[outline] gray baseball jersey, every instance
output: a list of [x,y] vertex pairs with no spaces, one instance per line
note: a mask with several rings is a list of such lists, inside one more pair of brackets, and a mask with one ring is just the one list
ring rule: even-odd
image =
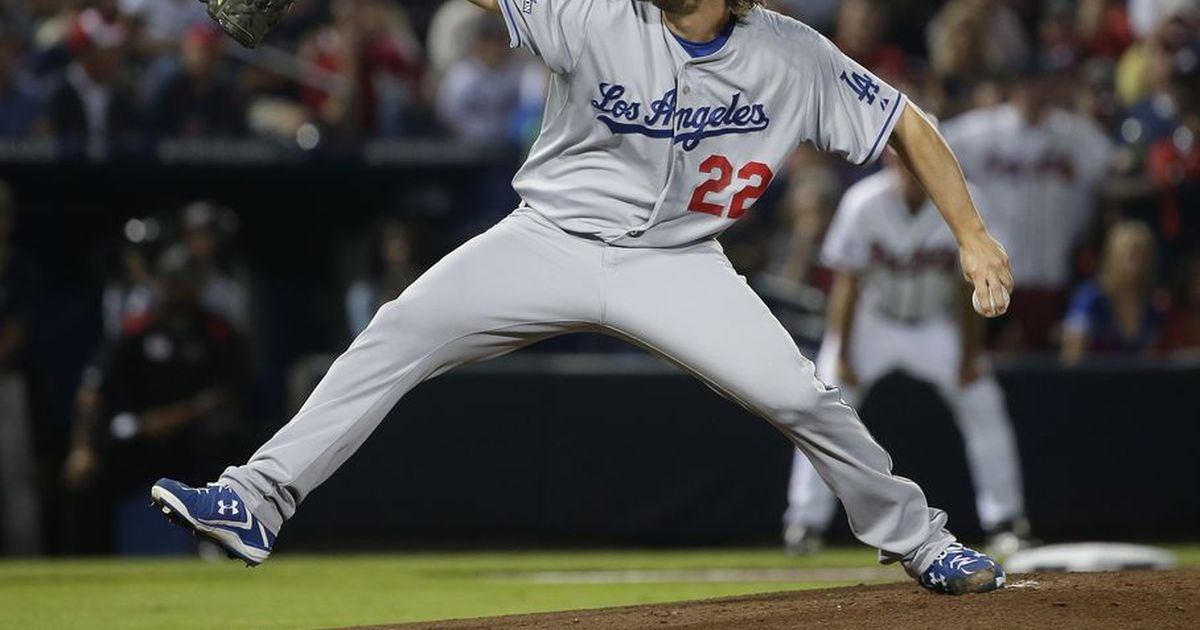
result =
[[500,0],[512,41],[542,58],[553,73],[541,133],[513,184],[526,205],[567,231],[591,236],[625,247],[670,247],[718,235],[746,212],[763,193],[802,140],[863,165],[881,155],[906,98],[840,52],[826,38],[800,22],[766,10],[754,10],[732,32],[724,46],[711,55],[692,59],[664,25],[659,10],[648,2],[632,0]]
[[244,465],[228,468],[223,477],[263,523],[276,531],[309,493],[330,476],[366,439],[395,403],[416,385],[457,366],[498,356],[552,335],[597,330],[633,342],[697,376],[715,390],[770,421],[803,451],[847,508],[853,531],[890,561],[901,561],[913,576],[926,569],[955,538],[944,528],[946,514],[929,506],[918,485],[891,473],[891,460],[837,393],[820,383],[786,331],[733,268],[713,237],[750,208],[801,139],[863,163],[879,156],[903,106],[905,98],[838,53],[828,42],[800,23],[755,8],[716,53],[692,59],[664,27],[658,8],[635,0],[501,0],[514,42],[542,57],[553,72],[542,135],[515,181],[524,205],[498,225],[448,255],[380,311],[326,375],[301,410]]

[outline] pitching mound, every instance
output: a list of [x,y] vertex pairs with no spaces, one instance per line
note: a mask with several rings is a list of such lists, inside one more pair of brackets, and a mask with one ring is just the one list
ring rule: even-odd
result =
[[939,596],[922,591],[913,584],[901,584],[804,591],[724,599],[608,609],[374,627],[374,630],[553,629],[640,629],[685,628],[697,630],[821,628],[831,630],[897,630],[941,628],[1125,630],[1142,628],[1158,630],[1200,628],[1200,569],[1162,572],[1130,572],[1091,574],[1035,574],[1010,576],[1008,588],[991,594],[959,597]]

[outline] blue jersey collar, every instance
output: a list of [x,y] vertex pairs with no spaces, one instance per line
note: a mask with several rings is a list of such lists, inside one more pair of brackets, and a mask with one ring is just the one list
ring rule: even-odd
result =
[[673,32],[670,33],[676,40],[692,58],[697,58],[711,55],[721,50],[727,42],[736,25],[737,19],[731,15],[720,33],[713,39],[707,42],[699,43],[690,41],[683,38]]

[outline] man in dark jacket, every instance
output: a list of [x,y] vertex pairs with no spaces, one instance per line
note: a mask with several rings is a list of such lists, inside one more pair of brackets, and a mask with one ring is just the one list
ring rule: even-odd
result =
[[111,22],[95,9],[89,9],[80,13],[67,39],[73,58],[50,95],[50,121],[54,133],[68,150],[85,149],[92,153],[101,153],[136,130],[136,112],[128,87],[120,78],[125,58],[126,30],[120,24]]

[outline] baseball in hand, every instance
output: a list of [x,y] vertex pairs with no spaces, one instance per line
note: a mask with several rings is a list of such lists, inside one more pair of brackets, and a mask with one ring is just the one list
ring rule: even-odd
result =
[[[984,316],[993,318],[998,317],[1005,311],[1006,311],[1010,301],[1010,296],[1008,290],[1001,286],[1002,296],[1002,303],[991,305],[995,308],[999,308],[1001,312],[997,312],[992,315],[986,315],[983,311],[979,296],[977,291],[973,291],[972,296],[972,306],[977,313]],[[989,295],[988,299],[992,299]]]

